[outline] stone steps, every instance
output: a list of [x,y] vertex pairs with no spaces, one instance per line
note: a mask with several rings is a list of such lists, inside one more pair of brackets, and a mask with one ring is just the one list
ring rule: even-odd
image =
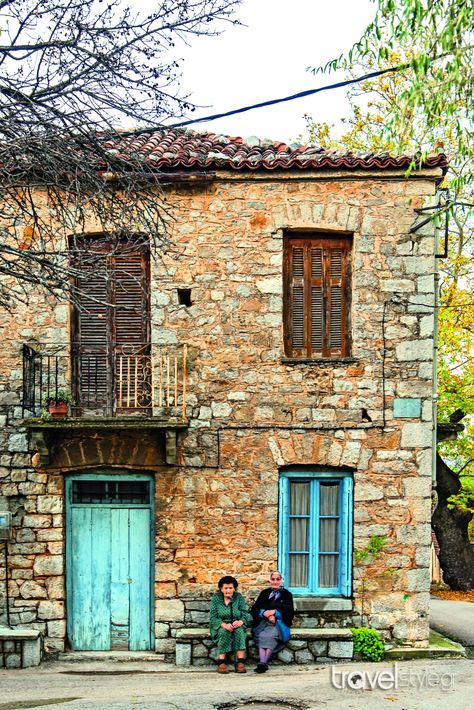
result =
[[157,659],[156,655],[151,651],[132,651],[125,650],[121,651],[67,651],[56,655],[55,660],[62,664],[68,664],[83,663],[101,661],[110,661],[116,663],[139,662],[150,662],[152,661],[156,663]]

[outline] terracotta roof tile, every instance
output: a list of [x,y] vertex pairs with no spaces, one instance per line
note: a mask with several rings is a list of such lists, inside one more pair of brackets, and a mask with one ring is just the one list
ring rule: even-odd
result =
[[[392,156],[386,153],[357,155],[350,153],[343,154],[310,146],[294,144],[287,145],[281,141],[261,140],[254,136],[246,139],[211,133],[200,133],[195,131],[182,129],[162,129],[157,131],[120,135],[106,140],[104,146],[113,154],[124,159],[129,155],[140,156],[153,167],[163,169],[174,168],[184,169],[223,168],[261,170],[287,169],[296,168],[300,170],[343,169],[379,169],[408,168],[413,157],[406,155]],[[426,167],[447,167],[447,157],[443,154],[426,157],[424,163]]]

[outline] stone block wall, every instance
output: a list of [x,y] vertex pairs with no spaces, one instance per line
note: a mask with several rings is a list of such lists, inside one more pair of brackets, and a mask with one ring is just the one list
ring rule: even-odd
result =
[[[62,650],[65,638],[64,529],[64,473],[103,467],[153,472],[156,480],[155,619],[156,652],[164,658],[175,651],[175,631],[185,625],[205,623],[207,601],[222,574],[236,573],[243,590],[260,590],[277,564],[278,478],[281,467],[292,465],[346,467],[354,474],[354,546],[361,549],[375,533],[388,539],[379,558],[354,569],[354,610],[338,616],[307,614],[303,625],[370,623],[386,637],[423,646],[428,641],[431,464],[433,424],[432,407],[434,260],[434,237],[428,226],[410,235],[416,209],[435,192],[436,171],[417,173],[408,181],[401,172],[292,175],[223,173],[212,184],[168,188],[174,217],[171,236],[181,255],[165,254],[152,264],[152,341],[157,347],[187,343],[189,355],[187,413],[189,428],[177,434],[176,466],[166,465],[161,443],[153,448],[154,433],[136,447],[116,432],[53,436],[51,462],[41,464],[27,429],[20,423],[21,343],[69,341],[68,307],[33,296],[28,311],[0,315],[4,349],[0,374],[0,499],[14,514],[14,539],[9,543],[11,622],[42,630],[48,651]],[[352,354],[347,360],[289,363],[284,360],[282,324],[282,240],[287,231],[316,230],[352,233]],[[180,288],[191,288],[191,306],[178,304]]]
[[22,668],[22,642],[20,641],[0,640],[0,668]]
[[[314,663],[332,663],[353,660],[353,642],[348,640],[341,640],[329,639],[315,640],[292,638],[285,647],[272,658],[272,664],[289,664],[306,665]],[[216,648],[210,638],[200,639],[178,639],[176,646],[176,657],[169,656],[165,658],[169,662],[174,662],[179,666],[208,666],[215,662],[217,658]],[[252,640],[249,636],[247,651],[247,659],[250,663],[258,661],[258,652]]]

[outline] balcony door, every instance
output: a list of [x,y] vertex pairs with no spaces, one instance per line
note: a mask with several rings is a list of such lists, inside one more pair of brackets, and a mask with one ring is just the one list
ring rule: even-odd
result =
[[135,246],[129,242],[113,247],[103,239],[93,238],[82,238],[76,253],[79,273],[75,283],[72,325],[72,341],[74,394],[80,413],[112,414],[142,411],[146,412],[149,406],[149,378],[148,373],[150,316],[149,293],[149,252],[146,246]]

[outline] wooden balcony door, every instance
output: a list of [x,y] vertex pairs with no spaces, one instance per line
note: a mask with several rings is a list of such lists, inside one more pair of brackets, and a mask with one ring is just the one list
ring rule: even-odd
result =
[[[126,386],[133,396],[128,398],[128,411],[146,410],[149,387],[146,365],[149,353],[150,308],[149,301],[149,253],[146,247],[134,247],[128,243],[118,249],[115,244],[113,250],[106,242],[83,238],[80,247],[94,255],[85,259],[78,258],[78,263],[84,265],[83,274],[76,279],[72,326],[74,395],[81,413],[116,415],[119,387],[123,389],[123,378],[129,377]],[[134,369],[120,372],[120,356],[136,356]]]

